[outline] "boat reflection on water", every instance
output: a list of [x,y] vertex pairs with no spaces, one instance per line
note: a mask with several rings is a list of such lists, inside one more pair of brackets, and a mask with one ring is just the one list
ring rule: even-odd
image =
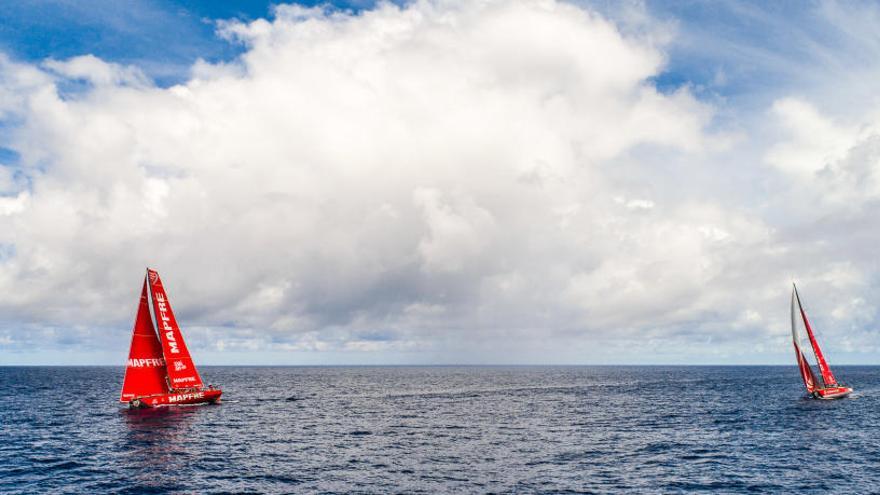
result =
[[[123,417],[127,428],[123,437],[126,444],[120,451],[124,453],[121,462],[129,473],[132,486],[137,486],[146,492],[169,490],[173,491],[186,490],[186,481],[192,468],[189,465],[198,453],[193,437],[193,429],[203,408],[197,406],[193,407],[133,409],[121,409],[120,413]],[[162,476],[156,476],[156,472],[163,472]]]

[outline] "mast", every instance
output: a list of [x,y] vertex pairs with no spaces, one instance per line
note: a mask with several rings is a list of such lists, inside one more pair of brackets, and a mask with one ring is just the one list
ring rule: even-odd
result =
[[152,309],[161,343],[171,389],[194,388],[201,388],[203,384],[194,364],[174,315],[167,295],[157,272],[147,268],[147,283],[152,299]]
[[169,392],[166,382],[167,373],[161,345],[150,317],[147,296],[147,281],[145,277],[132,335],[132,339],[120,398],[120,402],[128,402],[136,398],[141,397],[160,394]]
[[825,386],[835,386],[837,382],[832,373],[827,363],[816,339],[800,300],[796,287],[793,283],[793,288],[794,295],[810,341]]

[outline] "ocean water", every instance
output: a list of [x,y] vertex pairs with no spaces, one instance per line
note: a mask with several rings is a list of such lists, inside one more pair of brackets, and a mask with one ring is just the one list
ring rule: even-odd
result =
[[0,493],[561,493],[565,492],[880,493],[880,367],[836,367],[837,375],[858,390],[855,396],[834,402],[805,399],[796,367],[784,367],[203,367],[202,376],[224,389],[224,404],[150,411],[128,411],[115,402],[124,370],[112,367],[0,367]]

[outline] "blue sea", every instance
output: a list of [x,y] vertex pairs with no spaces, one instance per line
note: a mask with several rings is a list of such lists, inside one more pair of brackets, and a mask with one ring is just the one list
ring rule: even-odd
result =
[[0,367],[0,493],[615,493],[628,492],[649,493],[880,493],[880,367],[836,367],[836,375],[857,389],[853,397],[835,402],[806,399],[796,367],[202,367],[203,378],[224,388],[223,404],[149,411],[129,411],[116,402],[124,370],[114,367]]

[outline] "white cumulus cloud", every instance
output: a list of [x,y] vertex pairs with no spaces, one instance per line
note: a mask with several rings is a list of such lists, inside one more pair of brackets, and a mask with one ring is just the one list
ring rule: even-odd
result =
[[[462,352],[479,352],[489,361],[515,356],[538,361],[608,359],[629,341],[645,355],[685,334],[720,340],[767,335],[784,342],[784,317],[772,317],[784,292],[792,244],[756,211],[713,196],[699,180],[732,142],[713,126],[713,107],[696,99],[687,87],[660,93],[651,81],[664,69],[666,36],[648,32],[624,34],[614,22],[586,8],[558,1],[442,1],[378,6],[360,13],[280,5],[273,20],[222,23],[219,34],[247,48],[237,60],[215,64],[199,60],[187,82],[168,88],[153,86],[138,69],[109,63],[88,55],[35,65],[0,59],[0,115],[13,122],[1,144],[20,154],[19,180],[0,175],[0,266],[4,346],[62,343],[59,335],[116,345],[127,338],[144,265],[161,270],[180,320],[201,346],[223,351],[302,350],[367,352],[420,351],[453,363]],[[783,99],[774,108],[792,131],[792,141],[778,143],[766,159],[781,172],[805,181],[843,164],[865,131],[836,127],[805,103]],[[870,312],[864,300],[853,300],[838,306]],[[70,94],[62,89],[71,80],[89,83]]]

